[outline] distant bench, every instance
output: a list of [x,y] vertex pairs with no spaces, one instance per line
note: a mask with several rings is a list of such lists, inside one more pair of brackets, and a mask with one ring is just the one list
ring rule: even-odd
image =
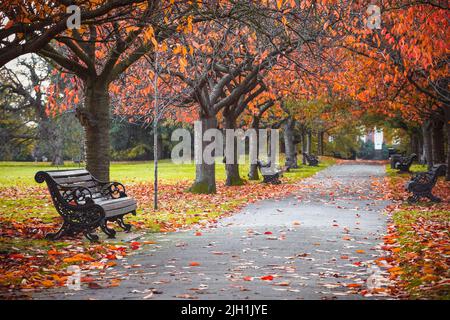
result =
[[434,165],[429,171],[425,172],[421,172],[415,173],[411,179],[406,185],[406,190],[414,194],[408,198],[408,203],[414,203],[425,197],[429,199],[433,202],[439,202],[442,200],[432,194],[432,190],[437,182],[439,176],[445,175],[447,169],[445,164],[441,164],[437,165]]
[[282,169],[274,168],[271,167],[271,163],[270,161],[266,163],[263,162],[259,160],[257,162],[257,166],[263,177],[263,183],[278,184],[282,182],[278,179],[281,177],[282,173],[288,170],[289,170],[289,166]]
[[65,235],[73,235],[81,232],[91,241],[96,241],[100,238],[94,233],[96,228],[100,227],[103,232],[107,234],[109,238],[114,238],[116,233],[114,229],[108,228],[107,221],[116,221],[120,227],[127,232],[131,230],[131,225],[124,222],[123,217],[128,213],[136,214],[137,203],[134,199],[127,196],[125,191],[125,187],[119,182],[107,182],[99,181],[94,177],[85,169],[78,170],[68,170],[40,171],[36,173],[35,178],[36,182],[41,183],[46,182],[55,207],[58,212],[63,218],[63,223],[59,231],[55,233],[49,233],[46,237],[50,239],[57,239]]
[[303,157],[305,161],[306,160],[305,162],[307,162],[309,166],[318,166],[319,162],[318,158],[314,155],[313,154],[303,153]]
[[395,161],[394,164],[395,169],[398,169],[400,173],[405,172],[409,172],[410,170],[410,168],[413,162],[417,157],[418,156],[414,153],[409,156],[403,157],[395,157],[394,160]]

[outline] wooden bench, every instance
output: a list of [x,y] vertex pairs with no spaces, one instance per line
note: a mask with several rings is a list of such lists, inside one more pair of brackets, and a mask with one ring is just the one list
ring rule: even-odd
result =
[[444,163],[439,165],[434,165],[429,171],[425,172],[419,172],[413,175],[411,179],[406,185],[406,190],[414,194],[408,198],[408,203],[414,203],[418,201],[423,197],[429,198],[431,202],[439,202],[442,200],[432,194],[432,190],[435,185],[437,181],[439,176],[445,175],[446,171],[446,166]]
[[265,163],[259,160],[257,162],[257,166],[260,172],[263,177],[263,183],[279,184],[282,182],[278,179],[282,176],[283,170],[272,168],[271,167],[271,162]]
[[107,182],[99,181],[94,177],[85,169],[69,170],[40,171],[36,173],[35,178],[36,182],[41,183],[46,182],[55,207],[58,212],[63,218],[63,223],[59,231],[55,233],[49,233],[46,237],[50,239],[57,239],[65,235],[74,235],[81,232],[91,241],[96,241],[100,238],[94,233],[96,228],[100,227],[102,231],[106,233],[109,238],[114,238],[116,233],[114,229],[108,228],[107,221],[116,221],[120,227],[127,232],[131,230],[131,225],[124,222],[123,217],[129,213],[136,214],[137,203],[133,198],[127,197],[125,188],[120,182]]
[[318,166],[319,162],[318,158],[314,155],[313,154],[303,153],[303,159],[307,162],[309,166]]
[[396,164],[402,160],[403,156],[400,154],[392,154],[390,160],[390,165],[391,169],[396,169]]
[[410,170],[410,168],[413,162],[417,157],[418,156],[414,153],[409,156],[405,157],[400,157],[400,158],[395,164],[395,169],[398,169],[400,173],[409,172]]

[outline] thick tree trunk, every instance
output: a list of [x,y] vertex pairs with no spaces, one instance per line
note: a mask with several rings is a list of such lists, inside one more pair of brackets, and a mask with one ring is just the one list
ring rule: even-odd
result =
[[428,168],[430,168],[433,166],[432,147],[431,129],[429,120],[427,120],[422,124],[423,140],[423,145],[425,160],[427,164]]
[[[209,194],[216,192],[215,169],[215,163],[211,164],[206,164],[204,160],[202,159],[201,163],[196,163],[196,177],[194,182],[189,191],[194,193]],[[200,155],[203,159],[203,152],[205,148],[210,142],[203,142],[203,134],[207,129],[217,128],[217,121],[214,115],[209,117],[202,115],[200,119],[202,130],[202,136],[196,136],[197,141],[194,143],[198,143],[199,149],[201,151],[201,155]]]
[[[255,130],[256,132],[256,152],[258,158],[259,148],[259,121],[260,121],[259,117],[255,116],[254,115],[252,122],[251,128]],[[258,171],[257,164],[252,164],[251,162],[250,166],[249,175],[248,173],[249,180],[259,180],[259,175]]]
[[446,180],[449,181],[450,181],[450,106],[446,106],[444,107],[445,121],[445,128],[447,140],[447,150],[446,163],[447,167],[446,174]]
[[312,152],[312,135],[311,130],[308,130],[307,134],[306,149],[308,154],[311,154]]
[[323,146],[324,138],[324,132],[320,130],[319,129],[317,137],[318,141],[317,143],[318,149],[318,154],[319,156],[323,156],[324,150],[324,144]]
[[413,131],[410,135],[410,153],[414,153],[418,155],[420,155],[419,146],[419,142],[418,135],[414,132]]
[[[244,183],[239,174],[239,168],[237,150],[237,142],[235,137],[233,143],[234,153],[234,158],[232,163],[225,163],[226,177],[226,186],[234,186],[243,185]],[[236,119],[231,115],[226,115],[224,112],[225,120],[225,129],[236,129]]]
[[92,82],[88,82],[86,86],[85,95],[85,109],[81,109],[77,111],[77,116],[84,128],[86,133],[86,166],[88,171],[95,177],[100,180],[109,181],[110,175],[109,169],[110,167],[110,138],[109,134],[110,128],[110,103],[108,89],[106,84]]
[[440,119],[435,119],[432,123],[432,155],[434,164],[439,163],[444,163],[445,161],[445,153],[444,132],[443,133],[444,122]]
[[296,150],[294,142],[294,121],[291,117],[285,122],[284,127],[284,136],[285,154],[286,158],[285,162],[285,166],[292,168],[296,168],[297,167],[297,163]]
[[306,162],[306,158],[302,155],[305,153],[307,153],[307,145],[306,141],[305,134],[304,130],[302,130],[301,137],[301,142],[302,160],[302,164],[304,165],[308,164]]

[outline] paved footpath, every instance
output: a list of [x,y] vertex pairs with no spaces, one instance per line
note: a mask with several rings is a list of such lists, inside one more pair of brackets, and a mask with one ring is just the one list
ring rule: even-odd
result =
[[[101,274],[97,271],[88,271],[95,277],[102,276],[105,282],[117,278],[123,279],[119,286],[101,289],[93,289],[85,287],[79,291],[64,289],[47,290],[33,296],[37,299],[286,299],[369,299],[386,297],[364,296],[355,291],[366,289],[366,280],[374,271],[367,265],[382,254],[378,249],[381,237],[386,227],[386,216],[381,213],[388,202],[381,200],[371,186],[372,180],[381,178],[385,175],[384,166],[375,165],[346,164],[331,167],[310,178],[299,182],[296,194],[281,200],[267,200],[249,205],[235,215],[222,219],[216,228],[201,230],[202,236],[196,236],[193,230],[175,233],[146,235],[138,241],[156,241],[157,245],[147,245],[135,251],[115,267]],[[198,266],[190,266],[190,262],[199,262]]]

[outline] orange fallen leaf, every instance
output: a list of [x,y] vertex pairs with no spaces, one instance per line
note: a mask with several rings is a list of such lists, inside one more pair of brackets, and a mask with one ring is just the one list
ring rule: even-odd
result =
[[120,279],[112,279],[110,282],[109,286],[112,287],[116,287],[120,285],[121,281]]
[[83,254],[79,253],[71,257],[65,258],[62,260],[67,263],[79,262],[94,261],[95,259],[91,256],[87,254]]
[[41,281],[41,284],[46,287],[52,287],[56,284],[53,281],[49,280],[45,280]]

